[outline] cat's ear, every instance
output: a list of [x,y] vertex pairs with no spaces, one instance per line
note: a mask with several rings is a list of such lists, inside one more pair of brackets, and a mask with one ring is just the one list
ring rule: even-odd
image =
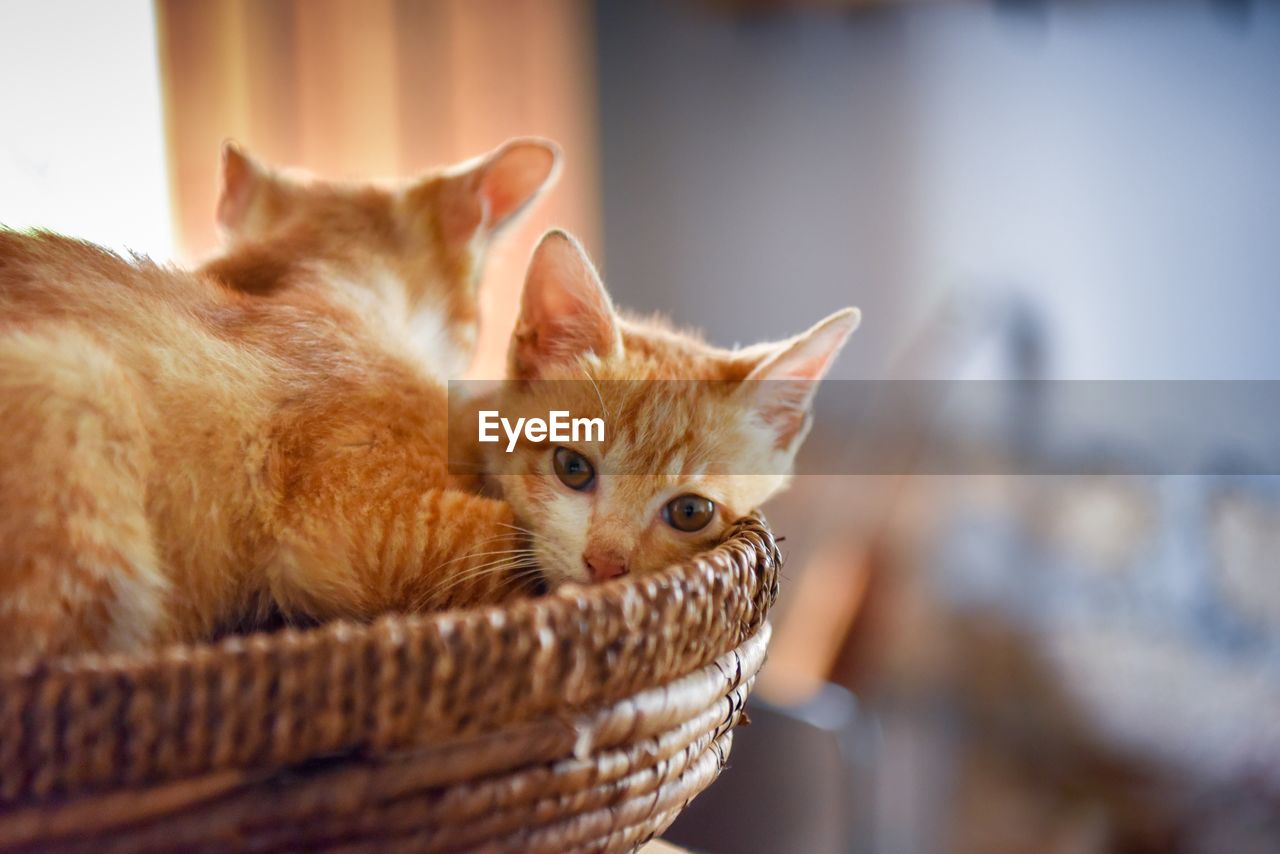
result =
[[584,356],[609,357],[621,348],[621,339],[613,306],[593,265],[579,242],[564,231],[554,230],[545,234],[533,254],[524,285],[519,316],[512,337],[509,357],[511,377],[522,379],[535,379],[552,366],[569,364]]
[[561,158],[559,147],[550,141],[538,139],[518,139],[507,142],[486,158],[479,171],[476,189],[486,211],[485,225],[492,231],[505,225],[530,204],[558,175]]
[[860,323],[860,311],[855,308],[846,308],[827,317],[802,334],[772,347],[746,377],[747,392],[751,395],[751,405],[760,421],[774,434],[776,449],[794,451],[808,431],[812,400],[817,387],[850,335]]
[[226,140],[222,148],[221,184],[216,213],[217,224],[225,235],[232,236],[242,232],[263,186],[270,180],[268,170],[257,162],[241,147],[233,141]]
[[461,243],[467,243],[480,229],[490,234],[506,226],[558,177],[561,159],[559,146],[547,140],[532,138],[511,139],[489,154],[463,164],[444,176],[445,186],[440,198],[440,215],[446,238]]

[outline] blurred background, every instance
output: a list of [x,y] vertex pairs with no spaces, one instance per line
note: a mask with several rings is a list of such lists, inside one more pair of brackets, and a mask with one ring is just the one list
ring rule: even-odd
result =
[[[475,376],[498,375],[525,261],[538,232],[555,223],[580,234],[621,306],[665,313],[723,346],[791,335],[847,303],[862,307],[864,323],[836,367],[801,476],[768,510],[788,556],[772,654],[724,775],[666,835],[703,851],[890,852],[1280,851],[1280,477],[1227,440],[1172,470],[1124,464],[1144,454],[1142,435],[1073,447],[1072,464],[1006,469],[999,460],[1046,455],[1034,381],[1094,383],[1138,395],[1159,381],[1174,393],[1246,380],[1265,391],[1280,372],[1280,4],[1242,0],[1003,0],[999,2],[437,0],[115,0],[0,1],[0,223],[45,227],[187,263],[216,249],[213,215],[219,142],[232,136],[266,159],[334,176],[400,175],[475,155],[517,134],[548,135],[566,150],[562,182],[504,241],[485,281],[486,325]],[[857,430],[842,400],[911,380],[997,382],[998,396],[976,437],[991,465],[944,476],[926,466],[888,465],[871,472],[839,462]],[[1181,408],[1216,417],[1195,390]],[[934,438],[963,432],[944,418],[933,423]]]

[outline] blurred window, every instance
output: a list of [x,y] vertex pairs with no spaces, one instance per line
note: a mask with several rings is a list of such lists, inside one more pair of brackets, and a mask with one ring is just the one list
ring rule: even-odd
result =
[[149,0],[43,0],[39,2],[7,3],[0,12],[0,80],[4,80],[4,107],[0,115],[0,224],[13,228],[43,227],[120,249],[131,249],[162,259],[172,256],[172,238],[153,7]]

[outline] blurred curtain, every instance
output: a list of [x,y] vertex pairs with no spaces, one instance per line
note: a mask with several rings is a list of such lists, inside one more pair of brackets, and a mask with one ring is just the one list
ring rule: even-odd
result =
[[525,262],[538,232],[553,224],[571,229],[599,257],[600,237],[593,25],[590,3],[568,0],[157,0],[157,21],[177,250],[187,260],[198,260],[217,247],[213,218],[221,140],[232,137],[269,162],[301,166],[331,178],[404,175],[478,154],[515,135],[542,135],[558,141],[566,153],[566,166],[559,183],[543,202],[501,241],[499,255],[489,260],[484,283],[485,322],[475,376],[499,376]]

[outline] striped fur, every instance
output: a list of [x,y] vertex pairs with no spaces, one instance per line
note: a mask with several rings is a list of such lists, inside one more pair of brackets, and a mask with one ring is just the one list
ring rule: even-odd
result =
[[92,651],[126,651],[161,642],[202,638],[281,614],[289,619],[366,618],[381,611],[497,599],[519,586],[511,571],[526,566],[507,505],[459,490],[445,468],[445,379],[466,367],[476,338],[478,269],[491,236],[553,177],[559,154],[548,142],[517,141],[471,163],[406,184],[340,185],[271,172],[230,145],[224,155],[224,187],[218,214],[229,244],[226,253],[193,273],[170,269],[51,234],[0,233],[0,657]]

